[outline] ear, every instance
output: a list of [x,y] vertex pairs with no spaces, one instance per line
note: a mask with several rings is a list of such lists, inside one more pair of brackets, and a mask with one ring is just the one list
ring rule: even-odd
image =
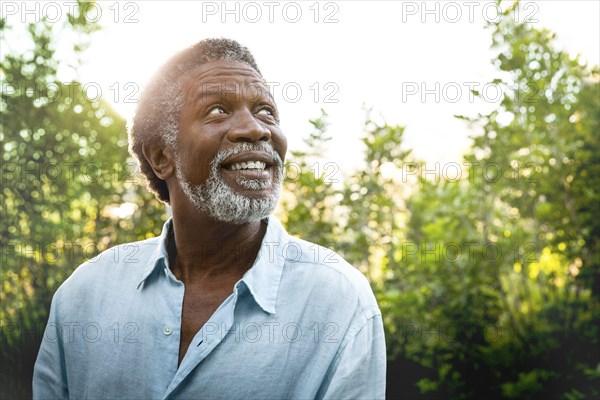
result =
[[157,144],[142,144],[142,151],[144,156],[151,166],[155,174],[162,180],[166,181],[174,175],[174,159],[172,150],[169,146]]

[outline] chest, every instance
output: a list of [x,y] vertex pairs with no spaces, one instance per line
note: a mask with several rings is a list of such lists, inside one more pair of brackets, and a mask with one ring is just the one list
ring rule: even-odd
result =
[[227,285],[220,288],[213,288],[209,290],[191,287],[186,289],[184,296],[183,303],[181,321],[181,335],[180,340],[179,363],[182,360],[190,343],[201,328],[210,318],[221,304],[223,303],[232,292],[232,286]]
[[218,293],[202,294],[185,294],[182,309],[182,327],[185,330],[190,329],[194,331],[194,334],[204,325],[219,306],[231,293],[231,291],[222,291]]

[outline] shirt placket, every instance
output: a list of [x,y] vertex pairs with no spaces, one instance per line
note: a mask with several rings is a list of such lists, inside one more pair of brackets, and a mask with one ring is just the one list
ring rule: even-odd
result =
[[208,356],[225,337],[234,324],[234,313],[235,307],[238,297],[238,282],[234,287],[234,291],[217,309],[195,336],[191,342],[185,355],[176,373],[163,398],[165,400],[171,398],[170,396],[192,371],[197,366]]
[[165,390],[168,391],[177,377],[181,328],[181,321],[184,293],[184,284],[175,277],[165,264],[163,272],[165,274],[166,280],[160,280],[166,284],[165,293],[168,293],[168,305],[170,312],[166,314],[167,316],[158,327],[157,335],[160,335],[164,344],[163,348],[167,357],[165,361],[168,366],[169,375],[173,377],[166,385]]

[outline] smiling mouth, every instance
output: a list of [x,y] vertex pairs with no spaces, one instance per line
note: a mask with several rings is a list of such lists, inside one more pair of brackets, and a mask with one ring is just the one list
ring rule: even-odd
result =
[[253,172],[260,175],[265,174],[279,164],[277,154],[269,149],[269,151],[253,150],[249,150],[243,151],[226,158],[221,164],[221,168],[227,171],[233,171],[246,174]]
[[231,161],[227,161],[221,165],[223,171],[232,177],[234,181],[244,189],[254,191],[267,189],[272,186],[268,183],[272,178],[271,171],[274,164],[267,162],[267,157],[260,155],[256,155],[252,156],[247,154],[237,157],[232,157]]
[[225,170],[226,169],[234,171],[241,170],[252,170],[261,171],[267,169],[267,163],[262,161],[256,160],[246,161],[238,162],[231,164],[225,166]]

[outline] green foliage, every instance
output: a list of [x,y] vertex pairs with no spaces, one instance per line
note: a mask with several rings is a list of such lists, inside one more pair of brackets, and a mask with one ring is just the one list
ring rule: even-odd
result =
[[[0,63],[2,82],[1,104],[2,122],[0,137],[2,148],[2,224],[0,234],[2,245],[0,305],[1,347],[0,385],[4,397],[30,397],[31,368],[36,355],[53,293],[78,265],[114,244],[141,239],[159,233],[164,215],[163,207],[140,184],[136,165],[128,158],[125,120],[102,101],[89,101],[78,82],[62,83],[57,80],[58,63],[54,53],[53,36],[57,27],[44,22],[27,27],[34,47],[23,54],[5,54]],[[82,11],[70,18],[63,30],[90,33],[98,28],[94,25],[88,25]],[[124,218],[120,217],[118,212],[125,210],[134,214]],[[11,28],[3,24],[3,30]],[[79,42],[77,48],[85,47]]]
[[354,171],[352,176],[342,178],[339,164],[326,160],[324,148],[329,138],[326,133],[328,115],[323,111],[320,117],[311,121],[315,131],[304,141],[308,150],[292,152],[288,165],[287,179],[284,184],[284,194],[277,213],[290,233],[310,240],[344,254],[347,260],[367,274],[374,283],[380,280],[396,261],[394,256],[402,221],[402,204],[404,194],[397,179],[400,167],[410,151],[399,150],[404,127],[374,123],[368,110],[363,141],[366,156],[364,165]]
[[488,115],[482,116],[472,121],[484,127],[484,134],[476,139],[474,145],[474,158],[484,164],[495,164],[510,172],[510,176],[493,183],[492,189],[500,199],[517,208],[520,218],[529,220],[536,225],[536,240],[541,247],[550,246],[552,251],[563,254],[572,261],[579,258],[581,263],[577,279],[582,286],[593,291],[594,296],[600,296],[598,241],[600,233],[600,222],[596,217],[600,208],[600,145],[597,134],[600,130],[599,66],[588,66],[553,47],[553,34],[546,30],[538,30],[516,24],[508,17],[500,23],[492,26],[493,47],[500,49],[495,65],[508,76],[504,80],[507,91],[500,106]]
[[335,239],[336,233],[334,229],[336,217],[332,201],[335,201],[336,191],[333,186],[336,181],[336,174],[339,169],[335,164],[323,162],[325,144],[331,139],[325,133],[327,126],[327,115],[322,109],[322,116],[309,122],[313,125],[314,130],[305,141],[307,151],[292,151],[286,163],[283,195],[276,214],[288,228],[290,233],[297,236],[314,238],[324,246],[335,247]]
[[343,199],[340,204],[346,215],[344,219],[342,242],[339,249],[350,262],[363,270],[372,282],[378,282],[396,266],[397,259],[395,250],[398,246],[401,239],[400,227],[404,224],[403,204],[405,196],[400,178],[402,165],[409,160],[410,151],[401,148],[404,126],[391,126],[386,123],[380,124],[373,121],[370,109],[366,116],[363,142],[365,153],[364,166],[355,170],[352,176],[344,180]]
[[593,398],[598,396],[598,376],[589,372],[598,369],[598,218],[600,175],[598,131],[600,104],[597,66],[589,67],[554,48],[551,33],[506,19],[491,26],[494,47],[500,51],[494,63],[502,73],[495,81],[506,89],[501,105],[489,114],[465,119],[485,132],[474,139],[472,151],[465,155],[466,177],[458,182],[433,182],[422,180],[407,205],[410,216],[401,264],[392,281],[399,291],[387,310],[395,319],[387,317],[397,342],[390,347],[391,355],[398,354],[433,370],[435,376],[418,381],[418,388],[427,396],[446,398],[485,398],[489,397],[524,398]]

